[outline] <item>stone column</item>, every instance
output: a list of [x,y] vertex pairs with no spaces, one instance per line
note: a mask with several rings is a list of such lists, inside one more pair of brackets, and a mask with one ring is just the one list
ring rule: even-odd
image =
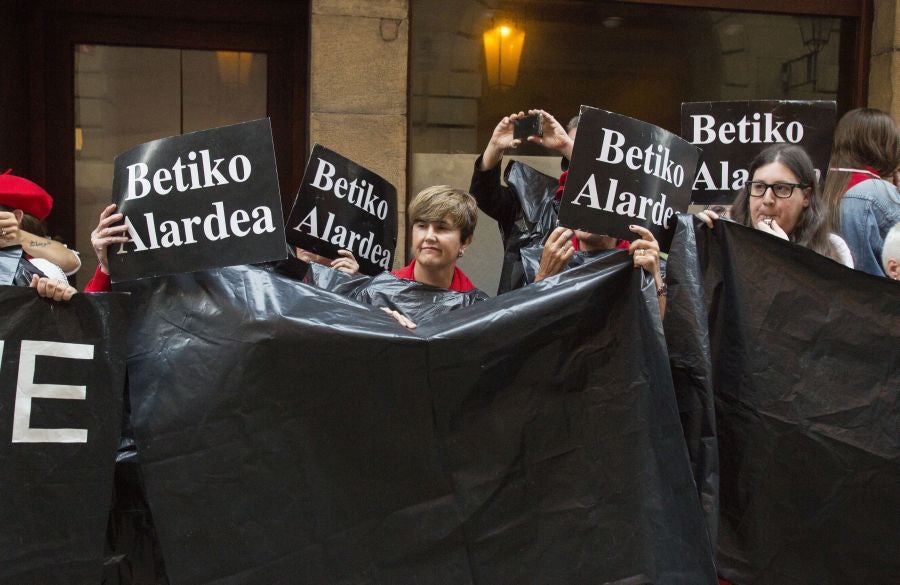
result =
[[310,140],[336,151],[377,173],[396,186],[398,193],[398,241],[394,266],[402,266],[405,256],[405,228],[407,153],[407,102],[409,9],[407,0],[313,0],[311,8],[310,87]]
[[869,106],[889,112],[895,120],[900,121],[900,0],[874,0],[874,15],[869,84]]

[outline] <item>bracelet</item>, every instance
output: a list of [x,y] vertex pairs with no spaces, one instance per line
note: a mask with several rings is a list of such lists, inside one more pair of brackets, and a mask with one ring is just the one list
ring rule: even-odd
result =
[[668,290],[667,284],[664,282],[661,286],[657,288],[657,297],[663,297],[667,296]]

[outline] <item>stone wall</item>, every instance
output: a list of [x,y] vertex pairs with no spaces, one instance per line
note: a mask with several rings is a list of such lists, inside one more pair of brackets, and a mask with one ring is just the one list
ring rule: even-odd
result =
[[396,186],[398,192],[399,230],[395,266],[403,265],[405,254],[405,226],[407,155],[407,111],[409,6],[407,0],[313,0],[311,8],[310,77],[310,141],[330,148],[374,171]]
[[890,113],[894,119],[900,121],[900,0],[874,0],[874,21],[873,25],[869,85],[869,106],[881,109]]

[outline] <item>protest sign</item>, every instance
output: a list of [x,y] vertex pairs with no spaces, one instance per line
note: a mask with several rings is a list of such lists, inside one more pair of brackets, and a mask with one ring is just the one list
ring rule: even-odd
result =
[[753,158],[768,145],[776,143],[790,143],[802,146],[810,156],[822,180],[826,175],[836,121],[836,103],[832,101],[769,101],[691,102],[682,104],[682,137],[703,150],[693,185],[692,203],[705,205],[716,204],[730,205],[738,191],[749,178],[747,170]]
[[329,258],[338,258],[338,249],[346,249],[352,252],[360,266],[360,272],[373,276],[391,267],[397,240],[397,215],[396,188],[380,176],[335,152],[316,143],[313,148],[298,194],[288,220],[287,241],[294,245]]
[[643,226],[652,232],[662,251],[667,251],[677,224],[674,214],[687,211],[699,150],[677,136],[651,124],[602,110],[583,106],[559,213],[559,223],[567,227],[632,241],[639,236],[629,229],[629,225]]
[[108,254],[112,281],[117,282],[211,268],[281,259],[286,257],[283,220],[270,121],[260,120],[151,141],[116,156],[113,186],[113,201],[124,216],[130,242],[109,248]]
[[89,295],[77,294],[69,302],[55,302],[41,298],[29,287],[0,287],[0,355],[0,465],[5,471],[0,478],[0,585],[98,583],[102,575],[105,535],[120,428],[125,371],[125,304],[128,296],[120,294]]

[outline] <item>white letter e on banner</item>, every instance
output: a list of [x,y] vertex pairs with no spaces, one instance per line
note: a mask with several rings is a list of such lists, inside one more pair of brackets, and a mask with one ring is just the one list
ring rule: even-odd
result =
[[33,398],[52,399],[86,400],[86,386],[61,385],[57,384],[34,384],[35,364],[37,355],[74,359],[93,360],[94,345],[65,343],[59,342],[22,340],[21,346],[16,396],[14,409],[12,439],[12,443],[87,443],[87,429],[58,428],[53,429],[33,428],[29,425]]

